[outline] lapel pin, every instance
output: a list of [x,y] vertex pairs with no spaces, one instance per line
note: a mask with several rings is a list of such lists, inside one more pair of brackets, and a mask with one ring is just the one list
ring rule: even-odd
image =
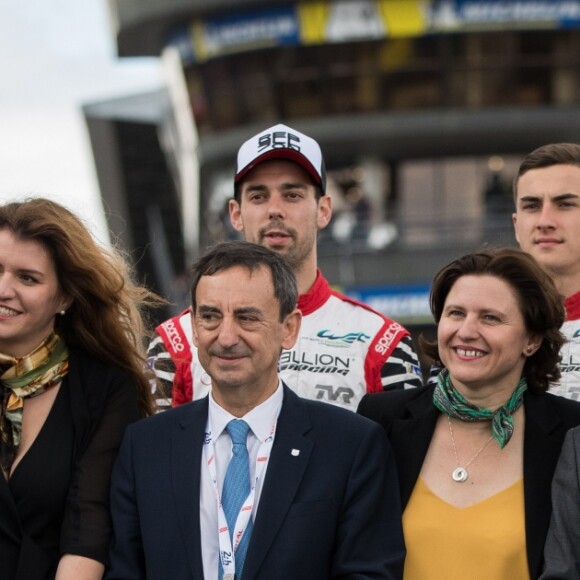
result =
[[300,450],[298,449],[292,449],[291,451],[291,455],[295,457],[300,455]]

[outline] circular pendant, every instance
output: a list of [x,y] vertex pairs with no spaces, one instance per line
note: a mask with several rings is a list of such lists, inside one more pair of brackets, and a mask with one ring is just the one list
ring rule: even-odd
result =
[[468,478],[468,474],[466,469],[461,467],[458,467],[453,471],[452,476],[453,480],[457,482],[463,482],[467,480]]

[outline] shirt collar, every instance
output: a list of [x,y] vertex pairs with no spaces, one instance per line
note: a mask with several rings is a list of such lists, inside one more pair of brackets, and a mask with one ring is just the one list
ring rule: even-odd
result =
[[[264,441],[271,433],[272,427],[277,419],[281,409],[283,398],[283,390],[281,381],[279,378],[277,388],[273,394],[266,400],[248,412],[247,414],[240,418],[247,422],[252,432],[260,441]],[[237,418],[220,406],[215,401],[210,391],[209,400],[209,417],[212,427],[214,442],[221,435],[230,420]]]
[[564,304],[566,311],[566,320],[575,320],[580,319],[580,291],[570,296],[565,299]]
[[317,270],[317,275],[313,286],[305,293],[299,296],[297,305],[302,314],[306,315],[310,314],[322,306],[331,296],[331,290],[328,283],[319,270]]

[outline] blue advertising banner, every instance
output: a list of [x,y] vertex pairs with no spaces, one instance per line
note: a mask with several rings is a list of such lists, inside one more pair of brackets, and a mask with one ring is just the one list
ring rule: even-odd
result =
[[295,5],[291,4],[230,14],[223,17],[194,21],[187,30],[179,30],[171,36],[170,42],[178,47],[182,58],[187,61],[203,62],[209,59],[231,53],[238,53],[272,46],[295,45],[300,44],[300,36],[299,23]]
[[189,26],[172,31],[168,39],[169,43],[178,47],[184,62],[203,62],[215,57],[276,46],[347,42],[357,40],[421,36],[419,35],[501,30],[580,28],[580,0],[310,0],[297,0],[296,2],[264,8],[254,8],[220,17],[194,20]]
[[580,27],[580,0],[446,0],[435,0],[432,10],[431,19],[432,30],[453,28],[459,31],[463,30],[484,29],[488,27],[507,26],[512,25],[518,28],[536,28],[540,27],[561,28]]
[[347,288],[343,290],[344,294],[354,299],[365,303],[385,315],[403,324],[425,324],[434,323],[429,306],[429,299],[430,285],[426,284],[415,285]]
[[220,17],[194,20],[189,27],[173,30],[167,41],[178,48],[184,62],[202,62],[227,54],[244,52],[272,46],[295,45],[306,45],[330,42],[343,42],[366,39],[380,39],[389,36],[417,36],[427,31],[430,0],[326,0],[300,1],[274,7],[251,9]]

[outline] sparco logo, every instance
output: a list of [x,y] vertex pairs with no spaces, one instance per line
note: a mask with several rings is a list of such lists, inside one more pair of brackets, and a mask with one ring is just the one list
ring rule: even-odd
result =
[[580,329],[579,329],[575,331],[572,336],[573,339],[577,339],[580,338]]
[[383,335],[376,344],[375,349],[378,353],[383,354],[388,351],[392,343],[395,339],[397,335],[401,332],[403,328],[400,324],[396,322],[392,322],[392,324],[388,327]]
[[322,385],[315,385],[315,387],[318,391],[316,399],[324,399],[326,393],[326,398],[330,401],[337,401],[341,396],[343,403],[349,404],[354,395],[354,391],[352,389],[344,387],[339,387],[334,391],[332,386]]
[[185,347],[182,341],[178,331],[173,321],[167,321],[163,326],[166,332],[167,337],[171,343],[173,350],[180,353],[184,351]]
[[343,342],[347,344],[351,344],[355,342],[360,342],[364,343],[371,337],[361,332],[353,332],[342,335],[335,335],[331,334],[329,330],[322,330],[317,333],[317,337],[332,341],[336,341]]
[[280,370],[306,371],[325,374],[336,373],[346,377],[350,371],[350,360],[347,358],[342,358],[328,354],[316,354],[310,358],[305,352],[300,355],[293,351],[285,351],[281,354],[279,364]]

